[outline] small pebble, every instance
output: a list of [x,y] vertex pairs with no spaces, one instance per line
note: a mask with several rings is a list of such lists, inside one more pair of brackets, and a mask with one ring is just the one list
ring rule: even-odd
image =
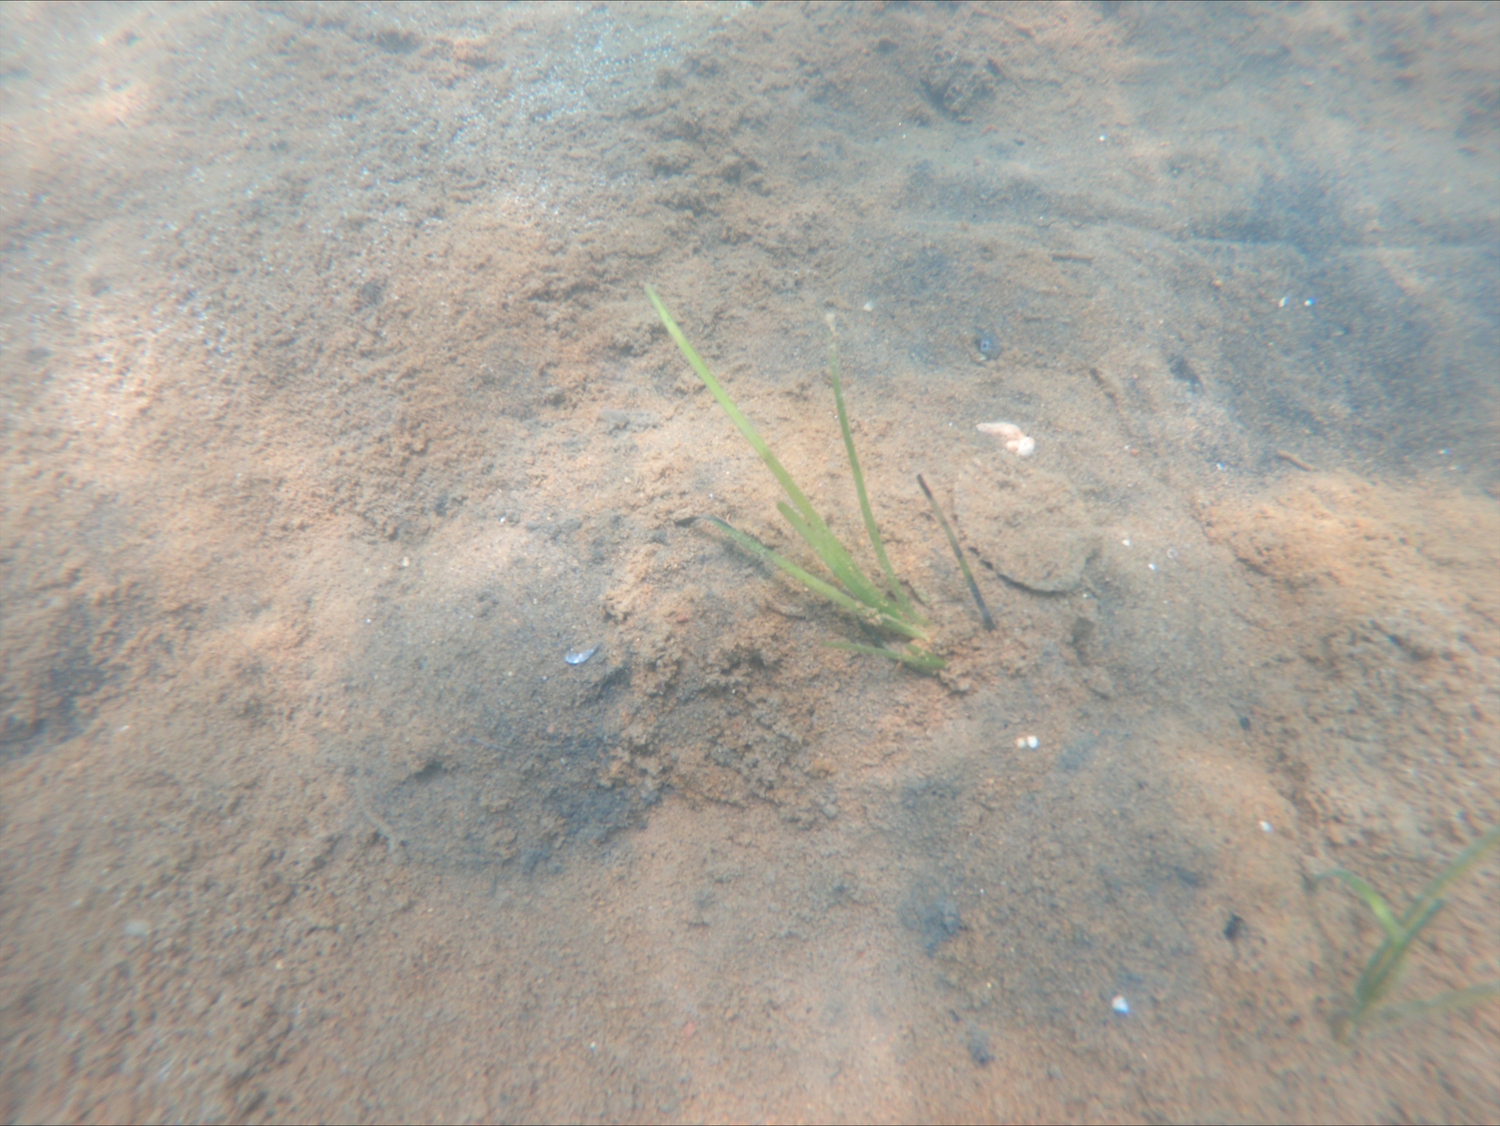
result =
[[1262,820],[1259,822],[1261,830],[1265,833],[1270,833],[1274,831],[1271,824],[1266,821]]
[[1121,995],[1116,995],[1111,1002],[1112,1009],[1117,1013],[1123,1015],[1128,1015],[1130,1011],[1129,1005],[1126,999]]
[[989,1036],[981,1029],[971,1026],[967,1039],[967,1046],[972,1059],[975,1064],[982,1067],[987,1065],[995,1059],[991,1050]]
[[598,645],[585,649],[574,649],[569,651],[564,658],[567,663],[571,665],[580,665],[586,662],[598,651],[599,647]]

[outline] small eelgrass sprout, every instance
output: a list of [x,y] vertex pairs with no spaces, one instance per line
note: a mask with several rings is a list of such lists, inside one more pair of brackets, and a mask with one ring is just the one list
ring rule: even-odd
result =
[[1500,840],[1500,826],[1495,827],[1464,849],[1450,865],[1436,877],[1398,919],[1388,902],[1366,880],[1344,869],[1333,869],[1316,876],[1314,885],[1331,878],[1340,880],[1365,902],[1385,930],[1385,938],[1368,962],[1355,986],[1351,1006],[1336,1016],[1333,1029],[1338,1040],[1348,1043],[1360,1027],[1375,1023],[1390,1024],[1429,1014],[1462,1008],[1500,995],[1500,981],[1487,982],[1440,994],[1436,997],[1393,1004],[1381,1004],[1399,980],[1411,943],[1444,905],[1438,895]]
[[846,414],[838,368],[836,339],[830,338],[830,373],[840,424],[865,527],[884,578],[884,591],[859,567],[744,414],[737,407],[677,325],[656,291],[648,285],[645,290],[665,328],[700,379],[781,485],[791,502],[778,501],[777,509],[826,567],[836,582],[821,579],[718,517],[705,517],[741,547],[778,568],[872,628],[888,631],[905,639],[901,648],[838,642],[825,643],[830,647],[887,657],[924,672],[937,672],[946,665],[943,659],[925,648],[928,622],[916,610],[895,576],[874,520]]

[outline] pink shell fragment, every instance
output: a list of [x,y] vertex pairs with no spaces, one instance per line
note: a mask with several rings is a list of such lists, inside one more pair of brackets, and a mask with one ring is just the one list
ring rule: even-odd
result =
[[1019,427],[1012,423],[1000,421],[977,424],[977,430],[982,433],[998,437],[1004,440],[1006,449],[1022,457],[1030,456],[1035,450],[1035,440],[1024,433]]

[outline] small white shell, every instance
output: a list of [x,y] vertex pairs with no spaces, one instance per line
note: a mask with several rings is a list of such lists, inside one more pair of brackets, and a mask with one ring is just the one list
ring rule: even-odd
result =
[[1111,1002],[1112,1009],[1117,1013],[1123,1015],[1128,1015],[1130,1011],[1129,1005],[1126,999],[1121,995],[1116,995]]
[[1002,438],[1008,450],[1022,457],[1029,457],[1035,450],[1035,440],[1026,434],[1015,424],[1003,421],[979,423],[976,428],[981,433]]
[[1024,435],[1019,427],[1009,422],[998,421],[981,423],[975,428],[982,433],[1010,440],[1018,439]]

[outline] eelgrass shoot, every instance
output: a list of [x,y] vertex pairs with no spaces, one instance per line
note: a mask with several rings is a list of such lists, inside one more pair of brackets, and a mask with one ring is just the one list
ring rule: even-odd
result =
[[792,504],[778,501],[777,509],[827,569],[835,582],[820,578],[718,517],[704,517],[740,546],[767,561],[868,626],[900,637],[899,647],[838,642],[825,643],[830,647],[890,658],[922,672],[937,672],[946,662],[927,648],[929,624],[902,589],[887,555],[872,512],[848,422],[839,374],[836,337],[830,336],[829,369],[838,416],[865,527],[883,575],[884,584],[877,584],[859,567],[744,414],[736,406],[678,326],[655,290],[648,285],[645,291],[668,332],[703,383],[782,486]]
[[1386,936],[1367,964],[1355,987],[1350,1008],[1336,1016],[1333,1029],[1338,1040],[1348,1042],[1360,1027],[1373,1024],[1391,1024],[1416,1017],[1463,1008],[1500,995],[1500,981],[1492,981],[1446,992],[1432,998],[1389,1004],[1382,1003],[1399,980],[1411,944],[1444,905],[1438,895],[1500,841],[1500,826],[1495,827],[1464,849],[1448,867],[1435,878],[1399,919],[1385,898],[1360,877],[1344,869],[1334,869],[1317,876],[1315,883],[1332,878],[1342,881],[1366,903],[1383,928]]

